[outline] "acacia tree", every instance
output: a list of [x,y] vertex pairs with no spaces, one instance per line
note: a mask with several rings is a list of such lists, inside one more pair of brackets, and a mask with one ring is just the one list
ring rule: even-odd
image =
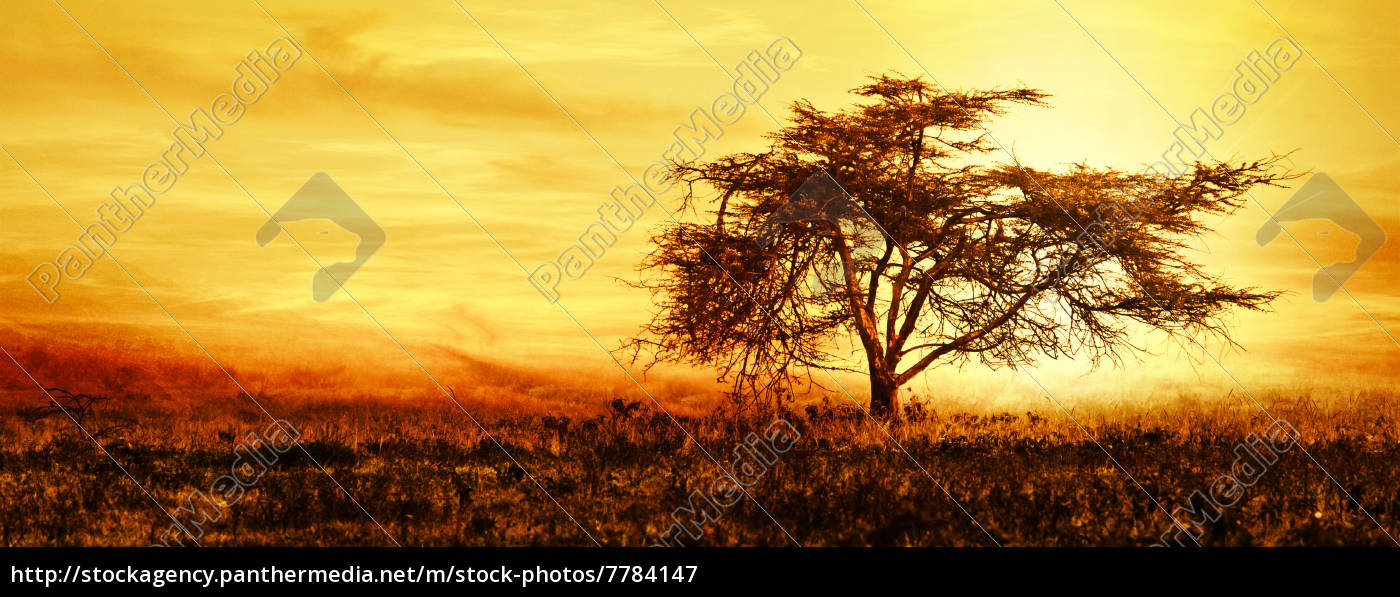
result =
[[739,395],[761,398],[784,395],[816,369],[859,371],[869,375],[872,414],[896,415],[898,389],[932,365],[977,363],[996,368],[1073,355],[1116,362],[1131,349],[1134,326],[1231,341],[1224,316],[1231,308],[1261,310],[1280,293],[1228,286],[1187,257],[1189,240],[1209,231],[1208,221],[1241,208],[1246,190],[1295,177],[1278,167],[1279,156],[1237,164],[1197,164],[1184,174],[1138,173],[1078,164],[1058,172],[987,160],[998,147],[979,131],[1013,104],[1042,106],[1047,95],[1031,88],[945,92],[921,80],[885,75],[851,91],[864,99],[836,113],[817,110],[808,100],[794,103],[791,124],[771,134],[766,152],[730,155],[708,162],[677,163],[672,175],[686,190],[682,209],[694,213],[703,205],[714,219],[667,225],[651,239],[655,247],[639,268],[648,275],[636,285],[650,289],[659,310],[636,338],[624,343],[636,360],[683,361],[714,367]]

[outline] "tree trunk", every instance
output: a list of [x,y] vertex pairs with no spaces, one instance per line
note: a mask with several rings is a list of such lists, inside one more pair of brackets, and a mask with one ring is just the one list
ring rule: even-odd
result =
[[870,375],[870,390],[871,394],[870,411],[873,416],[881,418],[893,418],[898,416],[898,405],[897,401],[898,387],[892,378],[882,372],[872,371]]

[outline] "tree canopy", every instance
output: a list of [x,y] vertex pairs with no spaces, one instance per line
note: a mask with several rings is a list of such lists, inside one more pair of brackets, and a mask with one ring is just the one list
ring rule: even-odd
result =
[[806,100],[794,103],[790,124],[768,135],[768,150],[675,165],[672,175],[684,188],[683,209],[703,208],[712,218],[666,225],[652,239],[654,249],[640,266],[658,308],[652,321],[624,346],[650,361],[685,361],[714,368],[741,395],[761,400],[784,395],[795,379],[813,382],[812,369],[853,370],[853,356],[863,357],[874,415],[896,414],[898,389],[933,365],[975,363],[993,367],[1025,365],[1038,359],[1080,355],[1117,362],[1135,347],[1130,336],[1137,325],[1173,334],[1230,339],[1226,315],[1232,308],[1262,310],[1279,292],[1229,286],[1190,258],[1189,241],[1209,231],[1211,222],[1244,206],[1243,194],[1257,185],[1275,185],[1294,176],[1278,166],[1281,155],[1239,163],[1198,164],[1178,175],[1075,164],[1056,171],[988,159],[1003,150],[984,133],[989,122],[1013,106],[1044,106],[1048,94],[1029,88],[949,92],[918,78],[883,75],[851,91],[861,99],[845,109],[823,112]]

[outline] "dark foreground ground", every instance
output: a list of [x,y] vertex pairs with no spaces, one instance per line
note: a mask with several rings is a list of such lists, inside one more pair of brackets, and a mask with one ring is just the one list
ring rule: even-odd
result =
[[[1199,490],[1195,514],[1180,517],[1204,545],[1396,545],[1383,529],[1398,532],[1400,437],[1384,414],[1347,417],[1276,408],[1272,412],[1296,425],[1301,441],[1268,457],[1248,435],[1267,435],[1273,421],[1263,415],[1207,416],[1172,426],[1168,418],[1119,423],[1028,414],[988,416],[912,414],[885,432],[856,410],[820,406],[742,420],[720,417],[673,419],[644,408],[619,407],[604,415],[575,418],[503,416],[484,421],[499,446],[458,411],[395,405],[279,404],[315,463],[294,446],[268,465],[237,468],[252,446],[266,456],[288,446],[266,430],[270,419],[251,408],[218,414],[120,412],[87,418],[111,458],[63,419],[10,409],[0,421],[0,541],[5,545],[146,545],[175,539],[169,511],[206,545],[386,545],[497,545],[789,545],[1151,545],[1174,526],[1165,511],[1177,511]],[[723,480],[715,459],[749,485],[747,495]]]

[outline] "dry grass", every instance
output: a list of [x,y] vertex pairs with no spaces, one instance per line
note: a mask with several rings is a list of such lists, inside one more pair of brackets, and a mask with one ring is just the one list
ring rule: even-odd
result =
[[[908,454],[858,410],[818,402],[760,416],[682,416],[680,425],[726,466],[747,434],[778,415],[789,419],[803,436],[749,491],[776,522],[746,499],[727,510],[698,543],[709,545],[790,545],[784,530],[804,545],[989,545],[991,541],[910,459],[916,460],[999,542],[1009,545],[1146,545],[1172,524],[1147,494],[1172,510],[1231,468],[1235,444],[1251,432],[1261,432],[1273,422],[1253,405],[1230,399],[1155,406],[1151,409],[1073,408],[1081,427],[1049,404],[1030,413],[963,413],[914,407],[889,430]],[[325,400],[261,398],[260,403],[301,430],[305,447],[397,540],[406,545],[592,545],[561,510],[562,506],[604,546],[654,543],[693,490],[707,488],[720,470],[668,417],[644,406],[629,415],[580,408],[563,417],[494,408],[486,392],[465,392],[464,404],[555,499],[558,507],[454,406],[445,401],[426,405],[395,400]],[[1354,391],[1325,401],[1298,392],[1263,396],[1271,412],[1298,427],[1305,449],[1370,512],[1358,509],[1300,449],[1290,451],[1218,521],[1204,525],[1203,545],[1391,544],[1377,524],[1391,529],[1400,510],[1400,476],[1393,470],[1400,448],[1394,395]],[[0,541],[5,545],[148,545],[171,523],[132,481],[63,418],[26,421],[20,411],[38,401],[11,401],[0,413]],[[107,449],[165,509],[174,510],[231,468],[235,438],[264,429],[270,420],[244,397],[196,402],[117,400],[84,421],[92,428],[124,426],[102,439]],[[389,543],[385,535],[310,460],[293,452],[279,462],[220,519],[206,526],[202,545],[356,545]]]

